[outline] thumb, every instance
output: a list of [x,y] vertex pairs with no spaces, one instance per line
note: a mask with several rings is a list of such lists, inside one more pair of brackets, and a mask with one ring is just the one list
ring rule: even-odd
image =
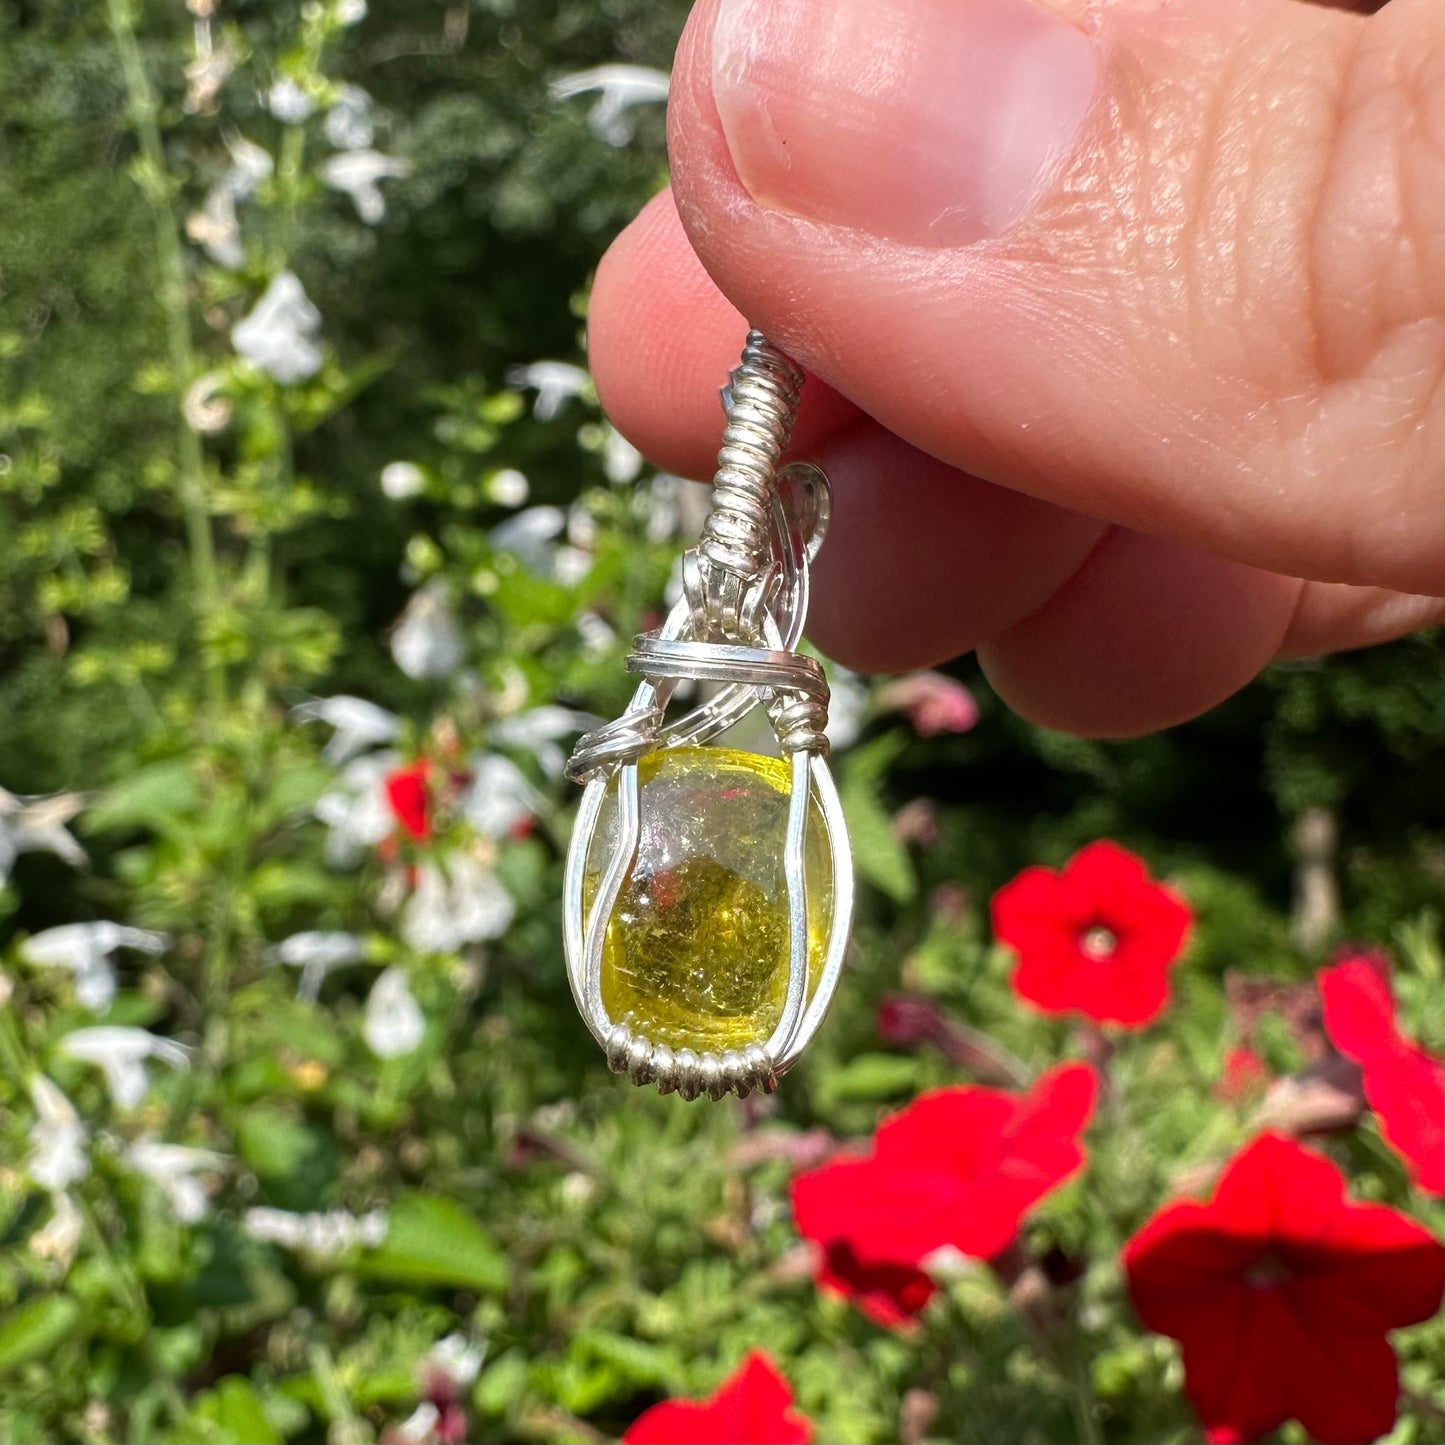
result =
[[1442,46],[1438,0],[1393,0],[1373,18],[1279,0],[701,0],[679,50],[670,114],[674,188],[691,243],[725,296],[808,368],[905,440],[960,469],[1072,509],[1288,575],[1432,593],[1441,591],[1442,313]]

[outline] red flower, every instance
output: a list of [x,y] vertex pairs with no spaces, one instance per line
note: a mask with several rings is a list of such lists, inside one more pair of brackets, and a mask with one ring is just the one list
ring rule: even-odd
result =
[[807,1445],[813,1432],[810,1419],[793,1409],[790,1386],[764,1352],[754,1350],[710,1398],[704,1401],[666,1401],[645,1411],[621,1437],[622,1445]]
[[821,1289],[850,1299],[863,1315],[884,1328],[902,1328],[922,1310],[936,1291],[932,1279],[914,1262],[902,1263],[893,1258],[869,1256],[871,1236],[868,1225],[861,1220],[855,1208],[861,1199],[887,1198],[887,1172],[873,1158],[843,1157],[795,1178],[792,1187],[793,1218],[800,1234],[820,1246],[814,1278]]
[[1271,1077],[1268,1067],[1252,1048],[1236,1045],[1225,1052],[1221,1076],[1215,1087],[1215,1095],[1230,1105],[1239,1105],[1254,1101],[1265,1092]]
[[1374,1439],[1392,1426],[1397,1406],[1396,1360],[1385,1332],[1430,1318],[1439,1306],[1445,1281],[1445,1251],[1423,1226],[1385,1205],[1354,1205],[1344,1198],[1344,1177],[1333,1164],[1281,1135],[1264,1134],[1249,1145],[1225,1167],[1211,1202],[1180,1201],[1163,1207],[1124,1248],[1123,1260],[1136,1310],[1147,1327],[1181,1341],[1187,1392],[1212,1442],[1242,1442],[1263,1436],[1293,1416],[1319,1441],[1350,1445]]
[[392,812],[398,823],[413,839],[424,841],[432,836],[428,782],[431,767],[427,759],[419,759],[414,762],[389,773],[384,780],[385,793]]
[[1419,1188],[1437,1197],[1445,1194],[1445,1062],[1425,1052],[1397,1030],[1393,997],[1384,959],[1370,954],[1353,954],[1321,972],[1318,979],[1325,1031],[1338,1051],[1361,1066],[1365,1096],[1388,1143],[1404,1158]]
[[1095,1020],[1139,1028],[1161,1012],[1169,997],[1168,969],[1181,952],[1193,917],[1187,904],[1176,892],[1152,881],[1142,860],[1110,841],[1098,841],[1079,851],[1059,874],[1038,866],[1027,869],[994,896],[991,907],[996,938],[1012,947],[1019,958],[1011,982],[1016,993],[1046,1013],[1080,1012]]
[[1088,1065],[1074,1063],[1047,1072],[1024,1094],[973,1086],[931,1091],[878,1127],[869,1156],[840,1159],[793,1180],[793,1208],[798,1231],[823,1248],[817,1278],[821,1286],[852,1297],[863,1312],[882,1324],[896,1324],[918,1312],[932,1293],[921,1267],[930,1255],[946,1245],[977,1258],[994,1258],[1014,1240],[1025,1211],[1078,1170],[1086,1157],[1078,1138],[1093,1111],[1098,1080]]

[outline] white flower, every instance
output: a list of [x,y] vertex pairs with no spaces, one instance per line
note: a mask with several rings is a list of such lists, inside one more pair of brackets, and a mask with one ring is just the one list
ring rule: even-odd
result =
[[391,636],[391,651],[397,666],[408,676],[416,680],[441,679],[451,676],[460,665],[465,655],[464,643],[443,584],[433,582],[415,593],[404,610]]
[[439,1340],[420,1361],[420,1373],[423,1379],[435,1372],[443,1375],[459,1393],[469,1388],[479,1373],[486,1354],[485,1345],[474,1343],[460,1332],[454,1332]]
[[559,415],[567,400],[584,394],[591,383],[588,373],[576,365],[554,360],[544,360],[529,364],[510,367],[506,374],[507,385],[521,389],[535,389],[537,394],[532,413],[539,421],[549,421]]
[[224,139],[232,164],[222,182],[238,201],[247,199],[261,182],[269,178],[274,173],[274,159],[266,149],[237,133],[230,133]]
[[646,536],[652,543],[661,543],[670,540],[677,534],[681,520],[680,491],[693,484],[666,473],[659,473],[653,477],[649,488],[640,495],[647,510]]
[[193,1176],[200,1172],[220,1170],[227,1162],[225,1156],[212,1151],[142,1138],[131,1144],[125,1152],[126,1159],[134,1168],[154,1182],[165,1194],[177,1219],[182,1223],[194,1224],[204,1217],[208,1207],[208,1197],[202,1184]]
[[614,648],[618,637],[614,628],[595,612],[583,612],[577,617],[575,625],[586,654],[591,657],[604,656]]
[[352,759],[342,771],[335,787],[317,801],[313,813],[329,829],[325,852],[327,862],[338,867],[351,866],[391,833],[394,821],[385,789],[385,779],[397,762],[397,755],[389,749]]
[[391,1432],[388,1438],[393,1438],[401,1445],[425,1445],[436,1438],[435,1432],[441,1421],[440,1408],[433,1402],[424,1400],[416,1406],[412,1413]]
[[641,453],[616,429],[609,426],[606,432],[602,453],[603,469],[609,481],[616,483],[627,483],[635,480],[642,468],[644,460]]
[[552,557],[552,574],[556,581],[564,586],[572,587],[580,584],[591,570],[593,559],[591,553],[576,546],[567,545],[556,549]]
[[387,1216],[384,1210],[375,1210],[359,1217],[341,1209],[320,1213],[295,1213],[267,1207],[255,1207],[247,1210],[242,1222],[243,1231],[250,1237],[260,1242],[277,1244],[322,1258],[334,1256],[356,1246],[375,1247],[384,1240],[387,1229]]
[[[576,586],[590,571],[593,559],[587,548],[595,537],[596,521],[583,509],[575,507],[570,515],[557,506],[538,505],[523,510],[494,528],[489,537],[494,548],[512,553],[536,576],[568,586]],[[570,544],[558,546],[555,540],[565,529]]]
[[208,193],[202,209],[187,218],[186,231],[191,240],[202,246],[217,264],[233,269],[239,268],[245,260],[236,208],[238,204],[248,198],[259,184],[273,173],[274,161],[268,150],[234,133],[225,138],[232,165]]
[[319,169],[324,184],[347,194],[351,199],[361,220],[369,225],[375,225],[384,218],[386,209],[379,182],[384,179],[405,177],[411,173],[411,162],[366,149],[345,151],[329,158]]
[[425,1016],[411,992],[405,971],[397,966],[387,968],[378,976],[368,996],[363,1027],[363,1038],[374,1054],[383,1059],[401,1057],[414,1051],[424,1038],[426,1025]]
[[201,209],[190,214],[186,219],[185,230],[189,239],[202,247],[216,264],[231,269],[238,269],[244,263],[245,253],[241,243],[239,222],[236,209],[236,195],[224,179],[208,192]]
[[29,1132],[31,1152],[27,1160],[27,1171],[36,1184],[56,1194],[89,1174],[90,1165],[87,1149],[88,1133],[68,1098],[56,1085],[43,1075],[36,1075],[30,1082],[30,1094],[38,1119]]
[[566,515],[559,506],[539,505],[524,509],[491,530],[490,539],[493,548],[515,554],[530,571],[546,577],[553,572],[554,540],[566,527]]
[[505,468],[493,473],[484,484],[484,490],[489,500],[497,505],[511,508],[520,507],[526,502],[529,494],[529,483],[527,477],[517,469]]
[[329,762],[339,765],[370,747],[393,740],[399,731],[400,721],[397,716],[369,701],[349,695],[342,694],[326,698],[317,698],[292,708],[290,716],[297,721],[322,721],[336,730],[323,750],[323,757]]
[[404,501],[420,495],[424,492],[426,484],[425,474],[416,464],[406,461],[396,461],[385,465],[380,475],[380,486],[384,495],[394,501]]
[[89,860],[84,850],[64,826],[81,811],[83,800],[77,793],[26,796],[13,794],[0,787],[0,885],[4,884],[18,855],[27,852],[49,852],[75,867],[86,866]]
[[341,150],[363,150],[371,146],[374,135],[371,98],[365,90],[355,85],[346,85],[336,103],[328,110],[324,125],[325,134],[331,145]]
[[[682,563],[682,559],[679,555],[674,561],[663,591],[663,601],[669,609],[684,595],[684,585]],[[674,690],[674,699],[679,695]]]
[[215,110],[219,91],[234,69],[237,57],[234,49],[227,41],[216,47],[211,44],[208,24],[197,25],[197,52],[184,68],[187,90],[183,108],[187,114],[212,114]]
[[565,770],[566,754],[558,744],[559,739],[580,733],[601,725],[601,719],[586,713],[554,704],[546,704],[509,718],[499,719],[491,726],[491,739],[501,745],[524,748],[532,753],[545,773],[552,778],[560,778]]
[[587,92],[601,92],[588,117],[589,126],[599,138],[616,148],[627,144],[636,132],[629,110],[639,104],[666,101],[669,91],[669,76],[664,72],[636,65],[614,63],[599,66],[559,78],[549,86],[552,99],[562,101]]
[[75,1256],[83,1230],[83,1217],[69,1193],[57,1192],[51,1194],[52,1214],[45,1226],[31,1235],[27,1242],[31,1251],[40,1258],[55,1260],[63,1266],[68,1266]]
[[177,1069],[188,1068],[190,1060],[190,1051],[175,1041],[154,1035],[143,1029],[123,1026],[97,1026],[74,1031],[63,1037],[58,1044],[60,1052],[71,1058],[94,1064],[102,1070],[115,1103],[122,1108],[134,1108],[142,1102],[148,1088],[147,1059],[156,1058]]
[[474,754],[470,762],[471,778],[460,800],[461,812],[477,831],[494,840],[502,840],[514,827],[536,813],[540,800],[516,764],[509,759],[494,753]]
[[301,125],[314,112],[315,106],[311,98],[293,78],[283,77],[272,85],[265,98],[265,104],[272,114],[285,125]]
[[338,24],[344,27],[354,26],[365,18],[368,12],[367,0],[336,0],[333,14]]
[[93,1012],[104,1012],[113,1000],[116,988],[116,976],[109,956],[117,949],[125,947],[152,954],[161,954],[169,944],[165,934],[123,926],[108,920],[57,926],[34,935],[22,945],[21,954],[35,965],[68,967],[74,976],[77,1001]]
[[574,1170],[567,1173],[561,1182],[560,1194],[563,1203],[573,1209],[585,1208],[597,1195],[597,1181],[585,1171]]
[[320,313],[307,297],[300,280],[287,269],[276,276],[248,315],[231,330],[232,345],[240,356],[284,385],[313,377],[322,367],[322,355],[315,342],[321,323]]
[[857,739],[862,729],[869,702],[869,692],[867,686],[857,675],[846,669],[839,667],[831,669],[829,711],[826,733],[832,750],[841,751],[851,746]]
[[361,936],[343,931],[303,931],[290,936],[266,952],[271,961],[301,969],[297,997],[304,1002],[315,1002],[325,978],[334,969],[363,961],[367,955],[366,941]]
[[448,861],[446,873],[435,863],[423,863],[419,870],[416,887],[401,916],[401,934],[410,947],[421,953],[452,953],[466,944],[496,938],[505,933],[515,914],[515,902],[494,873],[466,854],[457,854]]
[[599,533],[598,519],[592,510],[582,502],[577,502],[570,507],[567,516],[567,536],[570,543],[579,548],[589,550],[595,548]]

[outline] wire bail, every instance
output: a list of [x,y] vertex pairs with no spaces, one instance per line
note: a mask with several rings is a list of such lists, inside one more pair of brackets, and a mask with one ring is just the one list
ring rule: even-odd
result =
[[[613,1070],[688,1098],[771,1090],[820,1027],[840,975],[847,943],[852,903],[851,855],[842,813],[826,762],[829,688],[820,664],[797,652],[808,607],[809,563],[823,540],[830,514],[830,494],[824,473],[807,462],[778,467],[792,429],[803,379],[802,371],[758,331],[749,332],[741,360],[722,392],[726,421],[710,509],[699,542],[682,557],[682,594],[660,629],[637,636],[624,667],[644,679],[619,718],[580,737],[567,767],[568,776],[586,786],[571,840],[564,886],[564,936],[569,980],[579,1010]],[[788,979],[780,1018],[769,1036],[723,1052],[672,1049],[611,1018],[603,999],[603,955],[611,916],[635,862],[641,835],[639,761],[647,755],[707,743],[757,706],[763,706],[791,775],[783,859],[788,908]],[[814,986],[809,988],[809,913],[804,851],[811,801],[826,828],[832,880],[832,907],[826,950]],[[589,859],[604,800],[616,791],[615,841],[588,906],[583,907]],[[669,725],[664,714],[677,685],[683,679],[725,684],[716,694]]]

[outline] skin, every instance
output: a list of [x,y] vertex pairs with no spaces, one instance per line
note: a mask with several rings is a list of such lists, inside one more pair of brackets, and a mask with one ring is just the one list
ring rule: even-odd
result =
[[[810,636],[830,655],[861,670],[894,671],[934,664],[973,648],[1002,699],[1033,721],[1091,736],[1132,736],[1191,718],[1229,696],[1272,660],[1374,644],[1441,621],[1445,338],[1445,71],[1438,0],[1393,0],[1372,16],[1281,0],[1063,0],[1051,7],[1087,36],[1098,58],[1098,84],[1075,145],[1013,225],[967,244],[921,245],[757,200],[739,179],[740,121],[721,118],[713,89],[713,0],[699,0],[677,54],[669,116],[673,182],[613,244],[597,274],[589,323],[590,365],[612,421],[661,467],[699,479],[710,475],[721,429],[716,388],[739,354],[747,317],[810,371],[794,449],[821,464],[835,487],[834,524],[817,562]],[[825,130],[807,136],[815,175],[834,144]],[[806,97],[806,66],[781,81]],[[927,22],[953,24],[953,0]]]

